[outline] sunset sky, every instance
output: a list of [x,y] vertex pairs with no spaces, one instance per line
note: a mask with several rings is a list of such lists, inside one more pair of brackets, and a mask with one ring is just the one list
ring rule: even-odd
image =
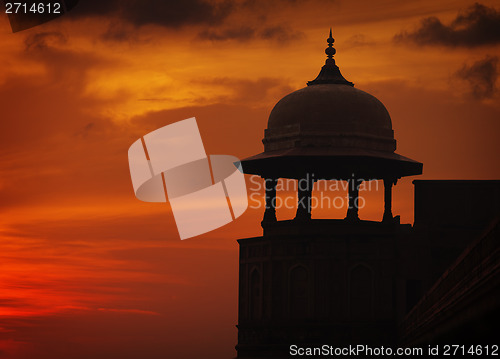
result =
[[[115,358],[230,359],[236,355],[238,248],[236,239],[261,235],[262,209],[251,209],[231,224],[201,236],[181,242],[168,204],[144,203],[134,197],[126,153],[131,144],[146,133],[180,120],[196,116],[207,153],[245,158],[263,151],[262,140],[270,110],[279,99],[315,78],[324,62],[327,33],[332,26],[337,52],[335,58],[345,78],[382,101],[390,112],[400,154],[424,163],[423,179],[499,179],[500,94],[498,76],[500,69],[500,5],[494,0],[468,1],[446,0],[435,1],[259,0],[226,1],[83,0],[67,15],[32,29],[12,33],[6,14],[0,16],[0,359],[110,359]],[[413,178],[404,178],[394,189],[394,212],[405,223],[413,223]],[[379,220],[382,215],[382,191],[366,194],[371,204],[360,211],[361,218]],[[277,211],[279,218],[291,217],[294,210]],[[332,211],[330,217],[342,219],[346,210]],[[249,194],[255,190],[248,177]],[[316,217],[329,217],[324,210]]]

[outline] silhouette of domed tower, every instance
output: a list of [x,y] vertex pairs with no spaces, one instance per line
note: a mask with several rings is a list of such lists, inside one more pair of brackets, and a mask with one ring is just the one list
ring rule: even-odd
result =
[[[357,89],[343,77],[333,57],[336,51],[333,45],[334,41],[331,30],[326,51],[327,59],[318,76],[305,87],[289,94],[280,100],[271,111],[263,140],[264,152],[241,161],[244,173],[258,175],[266,181],[266,207],[262,223],[263,233],[262,237],[240,239],[239,312],[237,357],[287,357],[290,345],[369,343],[392,343],[395,336],[398,297],[396,256],[398,236],[407,235],[410,225],[399,225],[399,217],[394,217],[391,208],[392,186],[402,177],[422,174],[422,164],[395,153],[396,145],[390,115],[382,103],[372,95]],[[311,199],[314,182],[319,179],[348,181],[349,185],[349,205],[345,219],[311,219]],[[380,222],[360,220],[357,205],[359,187],[363,180],[381,180],[384,184],[384,215]],[[298,203],[294,220],[277,221],[275,204],[277,180],[281,178],[298,179]]]

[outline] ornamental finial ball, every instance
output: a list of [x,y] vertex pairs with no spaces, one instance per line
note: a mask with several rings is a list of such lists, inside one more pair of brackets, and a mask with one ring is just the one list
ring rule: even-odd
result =
[[334,43],[335,40],[334,39],[332,36],[332,30],[330,27],[329,39],[328,37],[327,41],[329,45]]
[[325,49],[325,53],[327,54],[329,58],[332,58],[334,54],[335,56],[336,50],[336,49],[332,47],[330,47]]

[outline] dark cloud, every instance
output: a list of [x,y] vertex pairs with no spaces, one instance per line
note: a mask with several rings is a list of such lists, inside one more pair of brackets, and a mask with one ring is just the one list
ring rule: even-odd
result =
[[215,24],[220,22],[228,16],[232,11],[234,7],[233,3],[229,1],[212,2],[201,0],[177,0],[173,1],[153,0],[110,0],[106,1],[98,0],[87,0],[81,2],[73,11],[74,16],[116,16],[125,20],[137,26],[148,25],[158,25],[168,27],[179,27],[184,25],[203,24]]
[[472,47],[476,46],[500,43],[500,11],[489,7],[476,3],[463,12],[458,14],[456,18],[448,25],[443,24],[437,17],[429,17],[422,20],[419,28],[412,32],[404,31],[394,37],[395,42],[413,42],[419,45],[441,45],[454,47],[461,46]]
[[221,30],[206,30],[199,33],[199,38],[205,40],[217,41],[236,40],[249,40],[255,37],[256,30],[254,28],[247,26],[240,26],[242,27],[229,28]]
[[470,87],[472,95],[477,99],[484,99],[493,97],[496,92],[496,81],[498,77],[498,64],[499,58],[496,56],[488,56],[485,58],[475,62],[471,65],[464,64],[462,68],[455,73],[455,76],[467,82]]
[[86,138],[90,133],[96,129],[96,123],[94,122],[90,122],[84,126],[75,133],[73,136]]
[[303,37],[305,35],[301,32],[295,31],[287,27],[278,25],[279,26],[273,26],[265,28],[260,32],[260,37],[264,39],[270,39],[275,40],[282,43],[286,43],[290,41],[298,39]]
[[270,2],[272,1],[264,0],[243,0],[241,4],[242,7],[253,9],[257,9],[259,8],[266,7],[266,10],[271,7],[273,6],[273,4],[279,3],[279,5],[293,4],[294,5],[298,3],[300,1],[296,0],[277,0]]
[[298,39],[305,35],[301,32],[295,31],[283,25],[273,26],[265,27],[260,30],[248,26],[234,27],[218,30],[211,29],[199,33],[199,38],[204,40],[217,41],[237,40],[242,41],[247,41],[255,39],[273,40],[282,43],[287,43],[293,40]]
[[343,48],[346,49],[358,47],[368,46],[373,45],[376,43],[374,39],[366,35],[362,34],[356,34],[342,42],[344,43]]
[[106,32],[101,35],[101,39],[105,41],[128,42],[134,39],[134,32],[120,24],[112,23],[108,28]]
[[116,59],[112,62],[103,58],[98,57],[95,53],[89,51],[73,50],[69,46],[71,39],[60,32],[39,32],[35,33],[31,33],[24,39],[24,55],[32,60],[36,61],[46,69],[47,73],[47,78],[50,78],[52,83],[59,81],[66,83],[65,91],[80,91],[84,85],[87,79],[88,71],[97,67],[104,66],[108,67],[117,65]]
[[[291,30],[289,27],[281,25],[267,25],[269,16],[281,10],[285,6],[295,5],[298,1],[285,0],[270,2],[261,0],[241,1],[219,0],[220,1],[202,0],[165,1],[159,0],[111,0],[107,1],[95,0],[87,0],[81,2],[73,12],[75,17],[114,17],[118,22],[112,22],[107,31],[100,38],[105,41],[116,41],[121,42],[133,40],[135,29],[133,27],[147,25],[157,25],[169,28],[177,28],[187,25],[204,25],[209,27],[198,35],[199,39],[214,41],[265,39],[285,43],[303,36],[301,32]],[[244,25],[229,26],[226,21],[231,14],[240,14],[257,17],[257,25],[252,26]],[[125,24],[119,21],[124,20]]]
[[44,51],[50,49],[51,47],[64,45],[67,43],[67,39],[62,33],[58,32],[40,32],[38,33],[30,34],[25,40],[25,47],[26,51]]

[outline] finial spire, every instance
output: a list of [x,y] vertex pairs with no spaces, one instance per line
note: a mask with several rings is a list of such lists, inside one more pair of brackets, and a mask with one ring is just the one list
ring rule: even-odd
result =
[[325,54],[326,53],[328,58],[326,62],[326,64],[335,64],[335,60],[333,58],[336,52],[336,50],[333,46],[334,41],[335,41],[333,37],[332,36],[332,29],[330,28],[329,38],[327,40],[328,46],[325,50]]
[[330,28],[329,36],[327,40],[328,46],[325,50],[327,57],[325,64],[322,69],[320,73],[316,79],[307,83],[307,85],[324,84],[344,84],[348,85],[353,86],[353,84],[345,79],[341,74],[339,69],[335,62],[335,60],[333,57],[336,53],[336,49],[333,47],[334,39],[332,36],[332,28]]

